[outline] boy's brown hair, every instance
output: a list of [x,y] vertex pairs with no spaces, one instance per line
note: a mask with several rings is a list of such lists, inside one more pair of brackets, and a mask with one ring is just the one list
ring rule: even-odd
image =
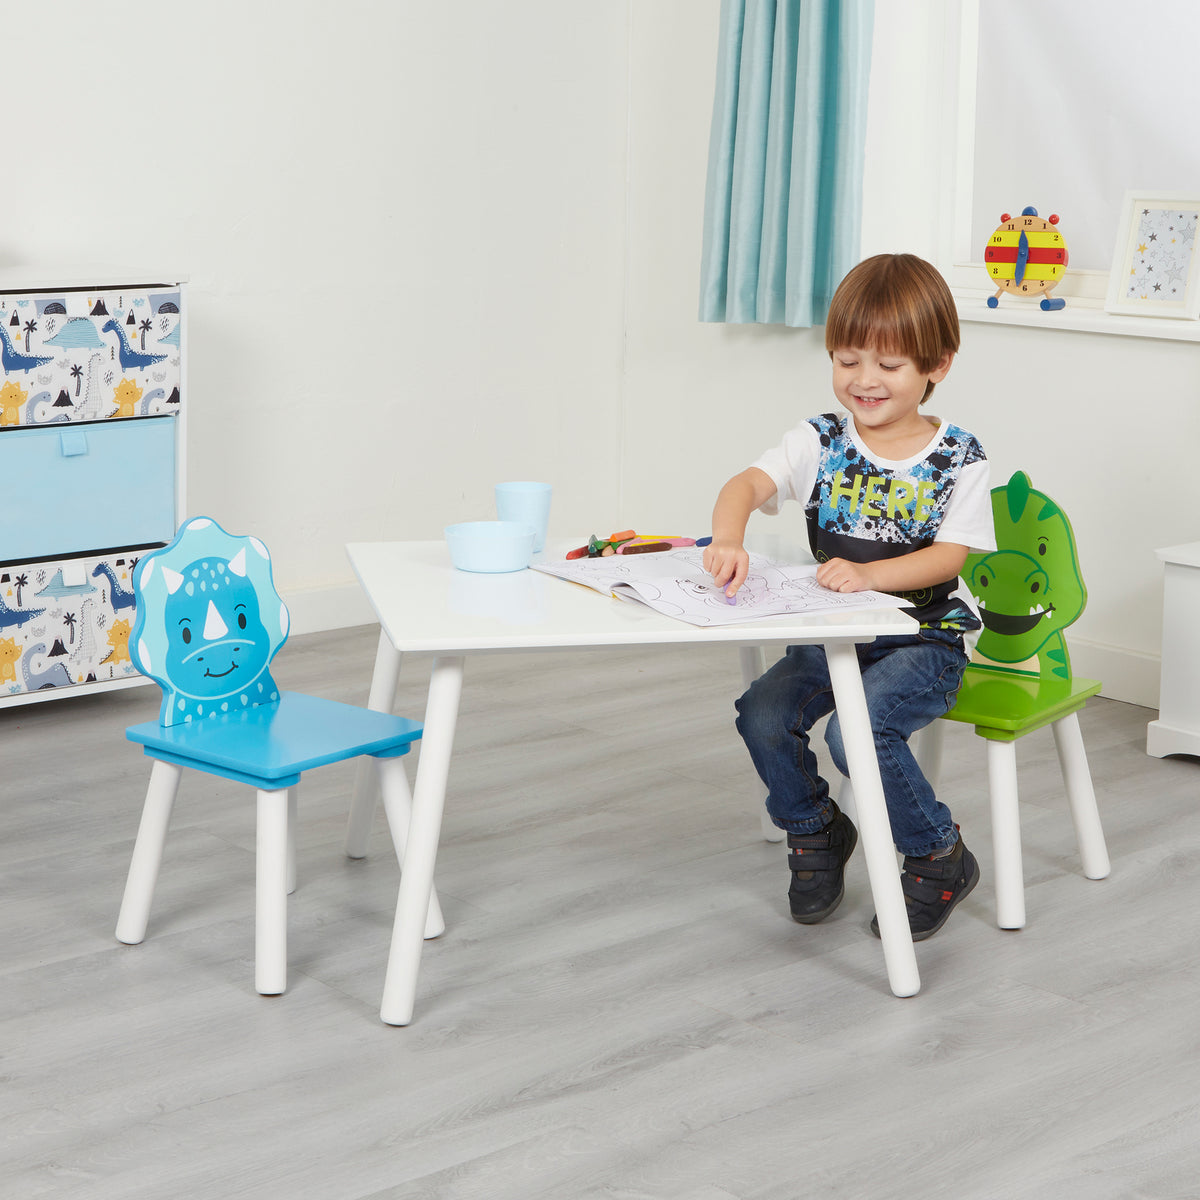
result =
[[[826,324],[825,345],[830,355],[837,349],[858,348],[910,358],[921,373],[931,372],[947,353],[956,353],[960,343],[960,329],[954,299],[944,279],[931,264],[912,254],[882,254],[862,261],[844,277],[833,298]],[[930,382],[922,404],[934,390]]]

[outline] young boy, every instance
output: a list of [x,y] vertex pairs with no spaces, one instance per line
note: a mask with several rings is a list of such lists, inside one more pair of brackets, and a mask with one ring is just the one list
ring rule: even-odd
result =
[[[704,565],[731,597],[745,581],[749,562],[743,543],[748,518],[757,508],[774,515],[789,498],[803,505],[819,583],[836,591],[879,590],[902,595],[921,627],[911,635],[882,637],[857,648],[893,838],[904,859],[903,888],[914,940],[932,936],[979,880],[979,864],[963,843],[947,806],[937,798],[909,750],[908,737],[953,706],[967,658],[962,635],[980,627],[971,598],[957,576],[970,549],[995,549],[988,464],[981,445],[969,432],[921,413],[921,407],[948,373],[960,343],[957,315],[947,284],[932,266],[913,255],[881,255],[862,262],[841,283],[830,307],[825,342],[832,364],[834,395],[846,412],[810,418],[723,487],[716,503]],[[835,707],[823,646],[794,646],[737,701],[737,727],[768,790],[767,809],[774,823],[788,833],[791,916],[803,925],[819,922],[835,910],[843,897],[843,869],[857,842],[857,830],[832,799],[809,744],[809,728]],[[847,771],[837,713],[832,713],[825,738],[837,769]]]

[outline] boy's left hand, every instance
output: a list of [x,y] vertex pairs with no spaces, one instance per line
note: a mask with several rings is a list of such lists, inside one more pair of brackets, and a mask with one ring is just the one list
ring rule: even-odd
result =
[[816,576],[817,582],[828,589],[839,592],[851,592],[863,590],[874,590],[870,575],[870,564],[858,564],[836,557],[818,565]]

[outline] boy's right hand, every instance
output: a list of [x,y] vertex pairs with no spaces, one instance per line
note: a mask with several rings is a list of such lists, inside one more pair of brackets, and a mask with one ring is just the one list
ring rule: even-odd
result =
[[723,588],[727,597],[733,598],[747,578],[749,566],[749,554],[740,543],[714,541],[704,548],[703,563],[704,567],[713,577],[717,585]]

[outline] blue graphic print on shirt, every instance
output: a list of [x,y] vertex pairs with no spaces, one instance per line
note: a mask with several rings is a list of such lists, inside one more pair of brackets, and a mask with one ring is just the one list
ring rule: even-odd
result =
[[[812,554],[820,562],[836,557],[862,563],[894,557],[932,545],[943,522],[954,487],[964,466],[986,457],[976,437],[953,425],[943,425],[941,435],[926,456],[895,471],[867,459],[846,430],[850,417],[826,414],[810,419],[820,443],[820,460],[812,493],[804,505]],[[956,579],[933,588],[902,594],[916,607],[921,618],[927,621],[935,617],[931,606],[944,604],[957,584]]]
[[906,552],[932,543],[943,521],[953,487],[963,466],[986,457],[976,437],[948,424],[929,455],[897,472],[868,461],[845,431],[848,418],[829,413],[810,419],[821,446],[821,459],[813,492],[804,508],[810,525],[831,533],[903,545]]

